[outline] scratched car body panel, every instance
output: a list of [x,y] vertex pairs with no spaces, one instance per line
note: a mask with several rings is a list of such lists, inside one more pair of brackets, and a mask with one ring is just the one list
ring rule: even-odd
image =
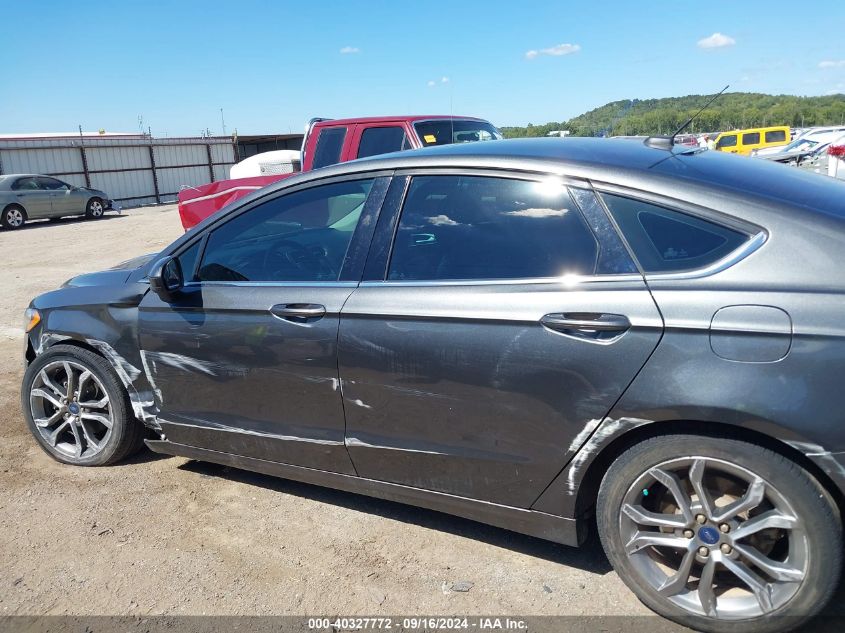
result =
[[[711,435],[729,431],[742,441],[781,451],[834,497],[845,489],[845,426],[841,422],[845,360],[842,261],[845,256],[845,185],[778,165],[696,150],[659,150],[635,142],[546,139],[444,147],[357,161],[297,176],[247,197],[236,207],[208,219],[153,258],[70,280],[65,287],[32,300],[40,319],[28,334],[26,357],[31,366],[57,345],[72,343],[96,352],[109,362],[127,391],[135,417],[159,434],[149,448],[433,508],[572,545],[582,542],[607,468],[625,458],[627,448],[663,434]],[[758,607],[727,601],[725,618],[753,621]],[[718,631],[714,613],[692,611],[682,594],[673,604]],[[763,615],[782,608],[760,603]],[[773,493],[773,507],[787,496]]]

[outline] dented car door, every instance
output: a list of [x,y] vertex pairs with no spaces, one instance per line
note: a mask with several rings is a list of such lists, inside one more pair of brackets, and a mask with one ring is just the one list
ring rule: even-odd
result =
[[357,244],[368,244],[373,223],[358,221],[377,212],[388,179],[360,178],[307,187],[252,205],[199,237],[178,256],[187,283],[170,304],[149,292],[140,305],[140,339],[144,366],[152,384],[162,430],[172,442],[246,456],[349,474],[355,474],[344,445],[344,419],[337,368],[337,333],[340,308],[357,285],[360,269]]

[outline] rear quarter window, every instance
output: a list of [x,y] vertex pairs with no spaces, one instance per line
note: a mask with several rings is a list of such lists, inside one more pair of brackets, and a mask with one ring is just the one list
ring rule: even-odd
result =
[[634,199],[610,194],[602,194],[603,199],[631,247],[644,272],[657,273],[678,272],[699,269],[713,264],[731,253],[748,240],[750,236],[745,233],[675,210]]
[[742,139],[742,143],[745,145],[760,144],[760,132],[754,132],[752,133],[744,133]]

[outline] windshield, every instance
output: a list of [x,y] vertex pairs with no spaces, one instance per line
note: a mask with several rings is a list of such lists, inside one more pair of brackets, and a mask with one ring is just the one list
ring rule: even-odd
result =
[[495,140],[503,138],[500,132],[488,122],[457,119],[438,119],[440,120],[420,121],[413,124],[423,146],[443,145],[447,144],[480,141]]
[[787,152],[795,150],[803,150],[811,148],[819,143],[809,139],[803,138],[805,139],[798,139],[794,141],[788,145],[779,150]]

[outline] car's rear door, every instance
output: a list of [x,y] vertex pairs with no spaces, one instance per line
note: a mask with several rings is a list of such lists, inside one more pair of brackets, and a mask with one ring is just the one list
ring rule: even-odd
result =
[[381,121],[377,123],[355,125],[350,146],[351,150],[347,160],[351,160],[390,153],[412,148],[412,137],[406,122],[400,121]]
[[278,196],[258,202],[212,226],[178,254],[188,282],[175,300],[168,304],[153,293],[147,293],[139,309],[139,337],[144,368],[154,392],[160,424],[169,441],[252,457],[354,475],[344,443],[344,419],[337,366],[337,334],[340,309],[358,283],[378,210],[388,185],[388,177],[359,176],[299,187]]
[[393,179],[369,255],[364,280],[342,308],[339,338],[339,367],[346,414],[346,445],[360,476],[519,507],[529,507],[601,421],[651,354],[662,334],[662,320],[650,293],[602,207],[585,183],[570,188],[563,182],[501,172],[447,173],[411,172]]

